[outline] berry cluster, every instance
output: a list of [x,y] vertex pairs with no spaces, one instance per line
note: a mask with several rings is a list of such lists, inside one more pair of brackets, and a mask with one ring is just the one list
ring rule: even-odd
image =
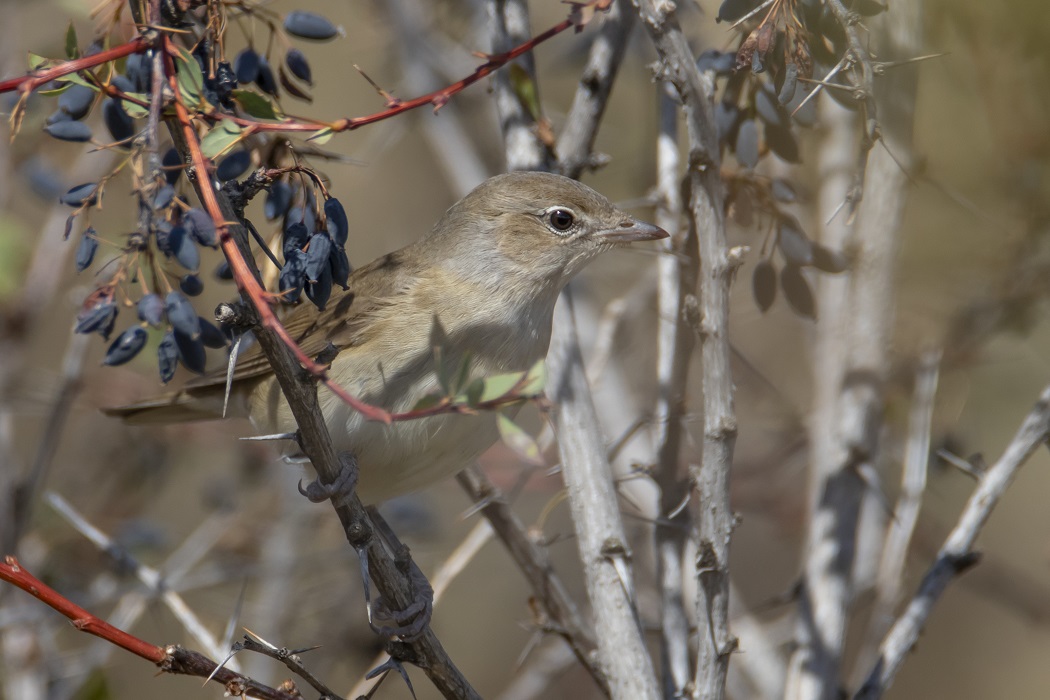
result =
[[[259,191],[266,190],[265,217],[278,222],[283,262],[270,255],[280,269],[278,298],[286,304],[300,303],[302,295],[323,310],[335,284],[345,288],[351,269],[345,250],[350,225],[342,204],[328,193],[317,174],[303,164],[290,145],[272,148],[273,139],[259,134],[251,138],[227,118],[284,119],[274,102],[283,90],[295,98],[310,100],[302,85],[313,85],[312,70],[304,52],[289,45],[288,37],[322,41],[341,35],[341,31],[322,15],[296,10],[279,19],[263,7],[246,5],[240,9],[270,29],[272,49],[275,37],[285,50],[275,75],[267,54],[257,53],[250,44],[231,62],[226,59],[223,41],[216,40],[221,26],[205,8],[164,17],[172,26],[187,30],[195,40],[167,56],[156,56],[154,48],[128,55],[122,64],[112,61],[56,79],[39,93],[57,98],[56,109],[46,118],[45,131],[54,138],[77,143],[95,140],[89,118],[97,106],[114,145],[129,154],[116,169],[97,182],[77,185],[61,195],[60,202],[73,208],[66,227],[67,239],[79,217],[87,221],[74,256],[78,273],[90,269],[106,246],[118,253],[98,266],[105,278],[83,303],[74,331],[112,338],[121,309],[135,308],[136,319],[112,341],[103,361],[110,366],[129,362],[157,336],[157,360],[161,381],[169,382],[179,364],[196,373],[205,372],[207,348],[228,348],[233,333],[199,316],[189,299],[204,292],[201,249],[218,247],[217,222],[205,210],[190,205],[190,184],[184,176],[187,160],[174,146],[158,149],[159,132],[150,133],[150,105],[164,99],[159,114],[162,120],[173,116],[172,97],[213,127],[202,137],[202,151],[215,162],[207,178],[240,194],[243,206]],[[90,222],[91,210],[100,206],[108,184],[125,169],[131,172],[139,216],[135,230],[118,239],[102,236]],[[70,61],[81,57],[72,27],[67,35],[67,56]],[[47,69],[62,62],[31,56],[31,70]],[[266,254],[270,249],[247,218],[242,218]],[[103,50],[105,42],[98,39],[82,54],[87,57]],[[291,179],[291,172],[307,173],[316,187]],[[221,279],[231,279],[230,267],[224,262],[215,273]],[[168,89],[169,75],[178,88],[174,96]],[[158,67],[167,73],[161,81],[154,80]]]

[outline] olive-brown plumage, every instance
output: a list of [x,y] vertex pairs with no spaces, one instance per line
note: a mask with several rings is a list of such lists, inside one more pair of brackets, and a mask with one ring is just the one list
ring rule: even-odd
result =
[[[555,299],[568,280],[601,251],[634,241],[666,237],[664,230],[637,221],[613,206],[606,198],[579,182],[548,173],[524,172],[491,177],[450,208],[424,238],[352,272],[346,291],[335,291],[325,312],[303,303],[282,320],[308,356],[315,356],[331,342],[339,351],[332,364],[330,376],[365,401],[399,413],[411,409],[423,396],[438,389],[434,348],[451,367],[469,356],[472,377],[527,369],[547,353]],[[336,450],[354,453],[361,469],[358,492],[365,502],[377,502],[420,487],[461,469],[499,438],[493,415],[444,415],[386,425],[365,420],[337,398],[322,389],[319,398]],[[229,414],[248,415],[259,431],[294,432],[295,424],[266,359],[256,345],[243,353],[236,366]],[[193,380],[179,393],[109,411],[135,424],[221,418],[226,374],[223,370]]]

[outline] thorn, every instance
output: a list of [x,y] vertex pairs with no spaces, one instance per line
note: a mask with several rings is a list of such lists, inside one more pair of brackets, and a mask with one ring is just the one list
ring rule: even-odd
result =
[[224,419],[227,415],[228,404],[235,372],[236,363],[239,353],[241,342],[243,335],[239,335],[231,350],[228,362],[222,416]]
[[239,437],[239,440],[246,441],[260,441],[297,440],[297,434],[293,432],[294,433],[280,433],[258,436]]

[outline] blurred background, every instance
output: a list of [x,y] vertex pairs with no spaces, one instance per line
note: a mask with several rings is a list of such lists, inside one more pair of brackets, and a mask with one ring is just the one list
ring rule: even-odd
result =
[[[52,103],[34,98],[17,140],[0,139],[0,468],[5,488],[45,460],[45,489],[59,496],[143,563],[177,577],[172,584],[217,638],[231,619],[281,647],[324,646],[306,657],[314,671],[344,693],[374,664],[380,646],[366,625],[356,561],[329,509],[310,505],[294,490],[303,468],[279,461],[272,446],[235,440],[251,430],[239,422],[129,429],[99,411],[161,390],[151,353],[120,368],[100,368],[106,342],[70,334],[75,311],[93,287],[92,271],[74,274],[74,241],[61,241],[68,209],[55,202],[70,186],[95,180],[121,157],[50,139],[40,131]],[[935,413],[934,442],[960,455],[996,459],[1050,377],[1050,325],[1045,321],[1050,222],[1050,55],[1045,38],[1050,6],[1030,1],[926,0],[924,54],[944,54],[921,64],[914,138],[915,162],[901,237],[894,352],[902,374],[887,398],[883,484],[894,495],[911,388],[908,370],[921,350],[947,343]],[[752,247],[734,290],[731,323],[740,431],[733,483],[734,508],[743,517],[731,545],[734,582],[746,607],[787,643],[793,606],[784,603],[798,577],[807,503],[805,433],[812,381],[811,325],[781,302],[763,315],[751,297],[750,270],[765,233],[733,225],[730,242]],[[888,697],[1043,698],[1050,694],[1050,460],[1043,450],[1024,468],[977,542],[983,562],[951,586]],[[476,165],[488,176],[503,169],[503,151],[488,82],[482,80],[435,115],[425,109],[334,138],[324,146],[344,161],[312,160],[350,215],[349,257],[356,266],[417,239],[468,188]],[[345,38],[302,47],[314,66],[313,105],[282,97],[285,112],[331,119],[380,111],[385,102],[352,66],[398,97],[409,98],[466,76],[477,62],[469,51],[489,49],[482,10],[468,2],[388,3],[306,0],[265,5],[278,13],[297,7],[322,12],[345,30]],[[50,611],[14,590],[0,591],[1,681],[13,700],[13,672],[37,664],[49,669],[54,698],[217,697],[220,690],[183,677],[158,677],[149,665],[75,632]],[[490,541],[466,566],[437,607],[433,625],[452,657],[484,697],[497,697],[517,679],[525,654],[560,653],[553,641],[533,649],[528,587],[498,543]],[[21,561],[52,586],[103,617],[140,608],[128,630],[150,642],[200,646],[122,563],[86,540],[49,502],[39,501],[18,549]],[[655,252],[624,251],[605,256],[582,274],[584,340],[601,339],[610,301],[634,310],[598,354],[612,353],[619,369],[597,377],[598,405],[624,409],[604,419],[610,442],[620,437],[624,412],[652,410]],[[626,206],[642,201],[653,186],[658,95],[648,66],[655,58],[647,37],[637,28],[595,147],[611,162],[583,180]],[[584,600],[566,506],[557,502],[560,478],[541,469],[526,480],[512,452],[497,445],[481,461],[492,480],[515,495],[514,510],[549,540],[552,560],[580,602]],[[479,521],[461,490],[452,480],[384,507],[389,520],[431,577]],[[69,18],[85,43],[92,34],[91,2],[0,2],[0,78],[22,74],[28,52],[60,57]],[[935,459],[909,564],[906,590],[912,592],[972,490],[971,478]],[[557,133],[568,110],[593,30],[556,37],[535,52],[541,104]],[[833,213],[816,207],[819,123],[804,138],[801,166],[764,159],[769,174],[788,178],[804,196],[793,212],[813,231]],[[696,50],[732,47],[734,35],[714,20],[718,4],[706,0],[679,13]],[[131,185],[116,179],[92,225],[113,240],[136,227],[135,214],[122,198]],[[587,675],[570,665],[536,698],[598,697]],[[277,663],[241,655],[242,670],[273,685],[288,674]],[[554,0],[531,3],[536,32],[563,19],[567,8]],[[210,279],[196,309],[204,316],[235,291]],[[405,6],[432,37],[426,48],[405,38]],[[436,697],[421,673],[411,671],[419,698]],[[377,697],[409,697],[393,678]],[[247,42],[243,31],[230,31],[230,56]],[[622,460],[645,457],[643,439]],[[216,252],[201,265],[205,274],[220,264]],[[247,214],[263,228],[260,201]],[[652,577],[642,557],[637,576]],[[682,461],[698,457],[694,440]]]

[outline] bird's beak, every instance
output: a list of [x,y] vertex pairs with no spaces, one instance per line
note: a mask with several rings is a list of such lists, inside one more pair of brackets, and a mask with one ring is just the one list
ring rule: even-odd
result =
[[632,219],[625,219],[617,227],[603,230],[596,233],[597,237],[605,241],[623,243],[663,239],[670,236],[665,230],[657,226]]

